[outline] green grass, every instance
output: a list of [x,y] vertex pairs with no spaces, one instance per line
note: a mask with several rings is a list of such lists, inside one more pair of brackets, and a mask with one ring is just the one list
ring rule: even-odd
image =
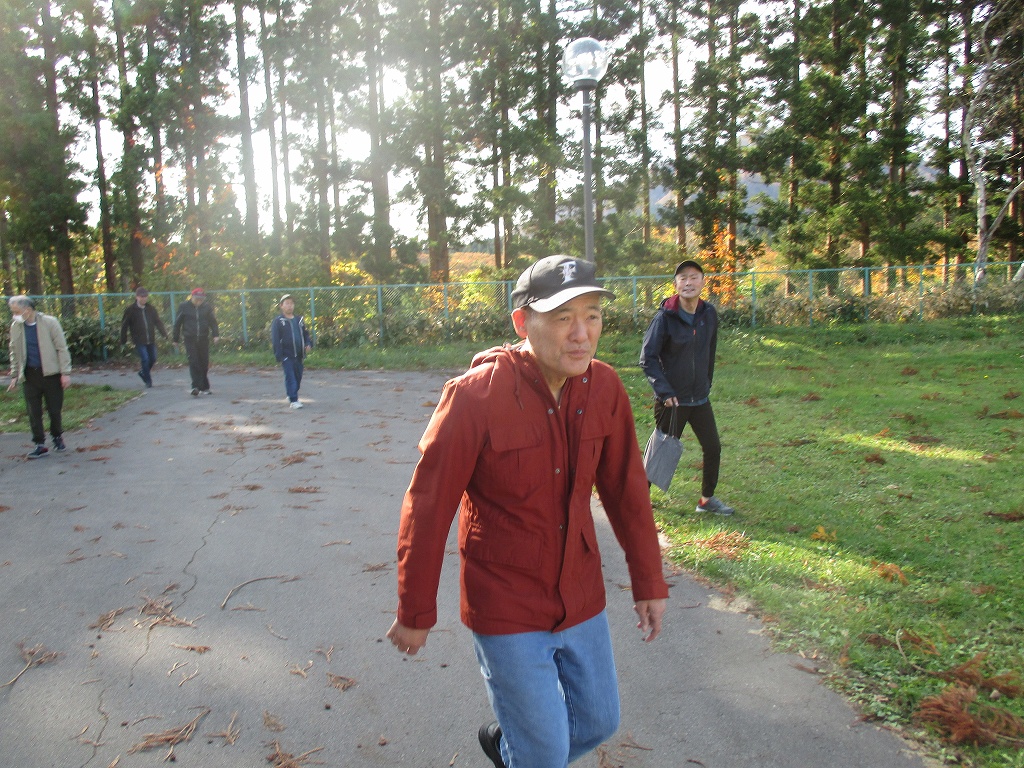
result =
[[[62,424],[65,431],[76,429],[85,425],[93,418],[115,409],[138,395],[138,391],[120,390],[107,385],[97,386],[75,384],[72,378],[72,385],[66,390],[62,412]],[[13,391],[0,390],[0,433],[13,433],[24,432],[29,440],[28,416],[20,385]],[[49,426],[44,407],[44,426]]]
[[[825,660],[831,684],[855,698],[873,718],[916,731],[913,714],[923,698],[941,693],[950,683],[934,676],[984,653],[983,675],[1019,674],[1024,660],[1024,522],[1011,519],[1023,515],[1024,351],[1019,319],[894,326],[730,332],[720,336],[713,400],[723,442],[723,466],[719,494],[740,511],[734,519],[715,519],[692,512],[699,493],[700,448],[687,430],[683,459],[668,495],[653,489],[656,514],[673,545],[671,556],[681,565],[753,601],[782,648]],[[648,387],[635,363],[638,344],[617,340],[608,346],[634,399],[640,440],[653,428]],[[980,748],[935,744],[936,753],[976,766],[1022,766],[1021,741]],[[1024,718],[1022,700],[1005,698],[988,704]],[[742,547],[734,556],[712,544],[728,535]]]

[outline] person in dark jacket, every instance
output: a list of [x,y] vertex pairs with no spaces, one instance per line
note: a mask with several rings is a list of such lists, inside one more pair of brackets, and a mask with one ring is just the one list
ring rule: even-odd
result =
[[156,337],[157,330],[165,340],[168,335],[155,307],[148,305],[148,290],[141,286],[135,289],[135,302],[126,308],[123,315],[120,337],[121,344],[126,343],[129,332],[140,359],[141,368],[138,374],[147,388],[152,387],[151,370],[157,358]]
[[694,260],[685,260],[676,267],[674,278],[675,294],[664,301],[644,335],[640,364],[654,391],[654,417],[659,430],[679,437],[688,422],[702,449],[703,463],[701,495],[695,511],[731,515],[735,510],[714,495],[718,483],[721,458],[721,444],[710,397],[713,378],[717,341],[718,319],[715,307],[699,298],[705,281],[702,266]]
[[294,300],[290,294],[285,294],[279,301],[280,314],[272,321],[271,330],[272,345],[276,360],[281,363],[284,373],[286,394],[292,410],[304,407],[298,396],[302,380],[305,355],[312,349],[312,339],[302,316],[294,315]]
[[173,343],[183,341],[188,359],[192,387],[191,396],[212,395],[208,377],[210,335],[215,344],[219,339],[218,325],[212,306],[206,303],[206,295],[203,288],[194,288],[188,299],[179,307],[173,329]]

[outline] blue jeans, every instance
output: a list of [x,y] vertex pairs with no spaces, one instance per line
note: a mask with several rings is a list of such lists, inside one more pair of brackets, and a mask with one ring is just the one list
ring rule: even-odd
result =
[[483,635],[474,633],[474,643],[491,704],[503,733],[501,748],[503,760],[508,768],[563,768],[592,750],[614,734],[619,725],[620,713],[616,673],[606,612],[602,611],[596,617],[561,632],[534,632],[505,635]]
[[298,394],[302,379],[304,366],[302,359],[292,358],[285,358],[282,362],[282,367],[284,372],[286,393],[289,401],[295,403],[298,399]]
[[157,348],[155,344],[142,344],[135,346],[140,359],[141,366],[140,375],[145,384],[152,386],[151,370],[155,363],[157,358]]

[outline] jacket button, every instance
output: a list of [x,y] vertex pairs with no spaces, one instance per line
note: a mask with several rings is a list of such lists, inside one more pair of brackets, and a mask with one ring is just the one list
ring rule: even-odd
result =
[[554,413],[554,409],[550,408],[548,410],[548,414],[551,415]]
[[582,415],[583,411],[582,409],[579,409],[576,411],[577,415]]
[[583,377],[582,379],[582,383],[588,383],[588,377]]
[[555,471],[555,475],[560,474],[561,471],[560,468],[556,468]]

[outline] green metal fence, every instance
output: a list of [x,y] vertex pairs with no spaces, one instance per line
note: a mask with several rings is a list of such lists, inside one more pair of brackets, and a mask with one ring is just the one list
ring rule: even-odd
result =
[[[837,322],[891,322],[959,315],[1021,313],[1024,309],[1024,281],[1013,281],[1023,262],[990,263],[982,280],[972,264],[947,267],[932,265],[708,274],[705,296],[717,306],[724,324],[733,326],[806,325]],[[278,298],[286,291],[294,297],[297,312],[305,316],[317,343],[326,346],[351,346],[364,344],[437,343],[450,339],[491,341],[508,335],[513,281],[435,284],[349,286],[209,291],[207,300],[214,305],[222,338],[243,347],[269,344],[269,323],[277,313]],[[672,289],[670,275],[604,278],[604,285],[617,294],[605,312],[605,327],[619,330],[643,328]],[[124,308],[135,299],[131,293],[38,297],[39,310],[65,318],[94,319],[113,337],[119,329]],[[188,292],[151,292],[149,300],[158,310],[169,331]]]

